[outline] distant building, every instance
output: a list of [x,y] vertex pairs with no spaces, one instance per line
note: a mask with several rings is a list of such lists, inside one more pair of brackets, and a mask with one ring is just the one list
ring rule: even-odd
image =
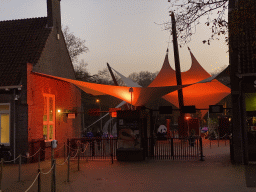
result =
[[[81,114],[79,114],[81,105],[81,92],[78,88],[71,84],[63,81],[41,76],[40,73],[63,77],[71,79],[75,79],[75,74],[71,60],[66,46],[61,27],[60,0],[47,0],[47,17],[25,19],[5,21],[0,21],[0,122],[1,126],[0,135],[0,143],[9,149],[12,159],[17,157],[19,154],[26,155],[35,153],[40,146],[46,146],[45,151],[40,154],[49,159],[51,149],[50,145],[52,140],[58,140],[58,146],[62,147],[67,138],[80,136],[81,130]],[[55,155],[62,155],[61,150]],[[35,143],[41,139],[41,144]],[[68,116],[68,113],[73,113],[73,115]]]
[[[230,75],[231,85],[233,120],[231,147],[231,158],[234,163],[247,164],[252,158],[250,157],[252,153],[247,149],[251,148],[255,151],[252,152],[256,154],[256,146],[255,144],[248,147],[248,139],[247,135],[251,132],[248,128],[250,127],[248,119],[256,117],[256,106],[255,102],[245,102],[249,99],[256,99],[256,45],[256,23],[255,19],[256,5],[256,1],[234,0],[236,1],[229,1],[229,33],[230,37],[229,42],[230,64]],[[256,131],[252,134],[255,135]],[[256,160],[255,155],[254,160]]]

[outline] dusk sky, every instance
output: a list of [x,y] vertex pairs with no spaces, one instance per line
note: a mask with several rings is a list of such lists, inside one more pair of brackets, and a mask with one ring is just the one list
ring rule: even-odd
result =
[[[86,45],[90,51],[80,56],[88,64],[87,69],[92,75],[106,67],[107,62],[115,69],[124,75],[128,76],[132,72],[148,71],[152,72],[159,71],[163,63],[170,35],[168,31],[163,30],[163,26],[159,24],[170,21],[168,0],[77,0],[61,0],[61,13],[63,26],[69,26],[71,32],[82,39],[86,40]],[[197,27],[197,33],[192,37],[192,41],[188,45],[199,62],[208,72],[213,72],[217,69],[228,65],[228,47],[225,43],[224,36],[221,40],[212,42],[210,46],[202,43],[203,40],[210,36],[211,30],[204,25]],[[0,0],[0,21],[8,20],[47,16],[46,0]],[[189,69],[191,65],[191,61],[189,53],[186,46],[179,49],[180,54],[181,70],[185,71]],[[169,62],[174,69],[173,45],[171,37],[169,47]]]

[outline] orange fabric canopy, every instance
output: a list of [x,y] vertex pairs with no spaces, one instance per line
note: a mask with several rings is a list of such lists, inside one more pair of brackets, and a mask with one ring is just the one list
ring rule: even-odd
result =
[[[121,86],[107,85],[92,83],[75,80],[60,77],[43,74],[35,72],[33,73],[44,76],[61,80],[71,83],[75,85],[87,93],[95,95],[110,95],[120,99],[127,102],[127,103],[131,103],[131,94],[129,90],[130,87]],[[149,102],[156,99],[156,98],[161,97],[173,91],[189,86],[190,85],[183,85],[181,86],[171,86],[153,87],[149,87],[145,88],[141,87],[133,87],[132,100],[132,105],[136,106],[140,106],[145,105]]]
[[[203,69],[189,49],[190,55],[191,55],[192,63],[191,68],[185,72],[181,72],[182,84],[194,84],[189,87],[183,88],[183,93],[184,105],[195,105],[199,109],[208,109],[209,105],[213,105],[217,103],[222,99],[231,93],[230,88],[222,84],[218,80],[214,79],[210,82],[204,83],[200,83],[196,84],[196,83],[208,78],[212,76]],[[153,87],[170,86],[177,85],[176,77],[176,73],[171,67],[168,60],[168,55],[167,53],[162,67],[159,73],[155,79],[148,87]],[[178,95],[178,91],[174,91],[164,96],[163,98],[173,104],[179,108]],[[200,112],[202,112],[202,117],[208,111],[204,110]]]

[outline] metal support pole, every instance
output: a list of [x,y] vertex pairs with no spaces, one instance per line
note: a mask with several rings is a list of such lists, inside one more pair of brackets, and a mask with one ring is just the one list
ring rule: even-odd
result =
[[[178,47],[177,37],[176,28],[176,24],[175,17],[173,12],[171,12],[172,27],[173,41],[173,45],[174,53],[175,63],[176,77],[177,85],[182,85],[181,73],[180,66],[179,52]],[[183,95],[183,93],[182,89],[179,89],[178,92],[179,108],[181,109],[182,106],[184,106]],[[184,114],[180,109],[180,118],[181,127],[178,128],[181,128],[181,133],[185,134],[184,131],[185,126],[184,119]]]

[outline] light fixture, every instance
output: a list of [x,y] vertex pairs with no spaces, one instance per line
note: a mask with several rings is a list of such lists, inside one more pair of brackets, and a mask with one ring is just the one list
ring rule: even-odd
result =
[[15,95],[14,101],[15,100],[16,102],[19,98],[19,95]]
[[61,110],[59,109],[56,111],[59,113],[61,113]]

